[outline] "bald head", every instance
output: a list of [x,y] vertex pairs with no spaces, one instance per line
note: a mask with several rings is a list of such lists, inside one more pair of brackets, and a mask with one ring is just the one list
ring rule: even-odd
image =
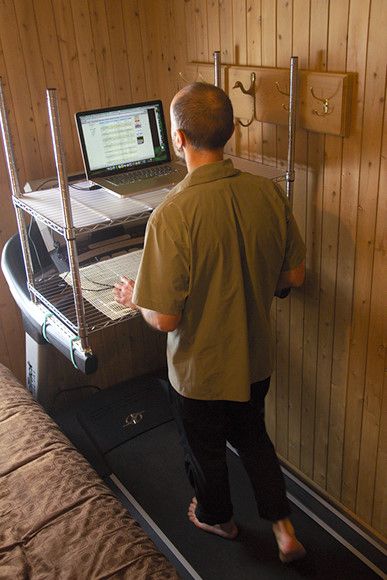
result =
[[185,87],[175,95],[171,105],[171,111],[174,118],[174,128],[183,131],[188,141],[194,148],[204,150],[213,150],[222,149],[232,135],[234,129],[233,112],[231,101],[224,91],[213,85],[205,83],[194,83]]

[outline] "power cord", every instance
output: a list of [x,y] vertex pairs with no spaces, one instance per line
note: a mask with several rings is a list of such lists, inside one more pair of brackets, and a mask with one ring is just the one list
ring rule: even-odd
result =
[[73,185],[70,185],[71,188],[82,191],[90,191],[95,190],[102,189],[102,186],[101,186],[94,184],[92,186],[88,187],[81,187]]

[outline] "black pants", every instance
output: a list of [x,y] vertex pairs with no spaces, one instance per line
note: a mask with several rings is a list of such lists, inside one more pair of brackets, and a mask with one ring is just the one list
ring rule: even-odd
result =
[[212,525],[229,521],[233,514],[230,492],[226,459],[226,444],[227,440],[237,450],[252,484],[260,517],[274,522],[287,517],[291,511],[286,496],[284,480],[274,448],[266,430],[264,418],[264,401],[270,385],[270,378],[251,385],[251,398],[249,402],[211,401],[195,400],[181,396],[170,385],[170,396],[185,455],[185,465],[187,474],[198,501],[196,513],[199,521]]

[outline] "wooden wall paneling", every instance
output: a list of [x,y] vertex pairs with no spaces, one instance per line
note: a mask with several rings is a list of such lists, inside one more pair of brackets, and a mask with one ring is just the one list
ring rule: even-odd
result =
[[[299,469],[300,463],[301,433],[302,395],[303,375],[304,301],[305,290],[303,285],[301,288],[292,290],[290,297],[289,372],[288,385],[289,407],[288,430],[288,460]],[[293,197],[293,212],[302,237],[305,240],[305,224],[307,189],[307,173],[305,168],[296,168],[296,176]],[[304,148],[304,143],[296,141],[296,151]]]
[[298,57],[298,64],[300,69],[307,69],[309,65],[309,35],[310,13],[310,0],[293,0],[292,40],[292,51],[293,55]]
[[[276,58],[276,39],[275,35],[276,27],[276,10],[275,3],[265,0],[261,0],[260,5],[261,43],[261,66],[275,66]],[[274,444],[276,444],[276,433],[277,429],[276,412],[277,383],[276,372],[276,368],[277,364],[275,359],[270,389],[266,398],[266,420],[268,432]],[[271,165],[276,165],[276,128],[273,124],[262,123],[261,128],[262,139],[261,154],[261,162]],[[271,312],[271,324],[273,331],[276,327],[276,305],[274,300]],[[276,356],[276,338],[274,335],[273,340],[274,341],[273,348]]]
[[[329,439],[330,407],[332,361],[334,329],[338,242],[341,189],[342,155],[343,139],[327,135],[325,140],[324,186],[323,193],[320,289],[317,372],[316,385],[315,463],[314,468],[314,479],[322,488],[326,488],[327,472],[327,462]],[[348,15],[349,6],[348,2],[329,4],[329,32],[326,60],[329,70],[345,71],[346,61],[346,46]]]
[[160,10],[160,3],[153,0],[151,0],[145,3],[141,1],[138,5],[139,9],[141,32],[143,43],[145,75],[148,94],[148,98],[155,99],[159,98],[162,93],[163,82],[161,66],[162,66],[160,52],[161,48],[160,41],[160,24],[159,20]]
[[221,62],[225,64],[233,64],[234,54],[233,29],[233,0],[219,0],[220,37]]
[[325,489],[326,483],[327,459],[329,438],[330,404],[330,395],[334,325],[337,264],[337,252],[339,221],[341,158],[342,139],[338,137],[327,137],[325,151],[324,180],[321,233],[322,233],[321,250],[320,291],[319,311],[317,369],[316,384],[315,421],[314,480]]
[[213,56],[213,52],[221,49],[220,40],[220,25],[219,8],[219,4],[218,0],[207,0],[207,27],[209,56],[212,62]]
[[251,0],[247,3],[246,24],[246,34],[247,56],[247,64],[255,66],[261,66],[262,60],[262,55],[261,8],[261,4],[260,0]]
[[[20,313],[18,308],[11,295],[3,275],[0,275],[0,293],[1,297],[0,306],[0,332],[1,336],[0,343],[0,360],[7,366],[24,382],[25,376],[24,330]],[[0,241],[2,246],[5,241],[2,236]]]
[[363,121],[364,81],[366,65],[366,50],[368,34],[368,21],[369,3],[365,4],[362,0],[351,0],[349,15],[346,66],[346,71],[357,71],[357,80],[353,93],[351,128],[350,136],[343,140],[343,157],[337,270],[338,274],[336,291],[334,340],[333,345],[330,414],[327,480],[327,491],[334,497],[341,498],[344,438],[347,383],[348,363],[349,359],[355,259],[355,248],[359,183]]
[[[302,408],[303,374],[303,356],[305,289],[304,287],[292,291],[290,298],[290,351],[289,374],[289,425],[288,458],[291,463],[299,469],[300,465]],[[307,131],[297,128],[295,140],[295,180],[293,198],[293,212],[303,240],[306,236],[306,220],[308,199],[307,144]],[[309,17],[310,5],[309,0],[294,0],[293,4],[292,49],[292,55],[297,56],[299,69],[308,69],[309,40]]]
[[261,0],[261,16],[262,38],[261,52],[262,58],[262,66],[276,66],[276,50],[277,46],[276,39],[276,1],[274,2],[270,0]]
[[238,65],[247,65],[247,9],[246,0],[233,0],[232,6],[233,20],[233,35],[234,51],[233,64]]
[[0,279],[0,293],[2,297],[0,308],[0,358],[1,362],[10,368],[22,383],[25,383],[25,359],[24,336],[24,330],[20,312],[10,293],[3,276],[1,274]]
[[[25,376],[24,332],[20,314],[18,308],[11,295],[3,274],[0,269],[0,361],[11,369],[20,380],[24,383]],[[15,232],[17,228],[13,206],[11,202],[11,193],[8,186],[8,177],[4,158],[1,154],[0,159],[0,170],[1,204],[2,208],[0,234],[0,252],[2,252],[5,243]]]
[[[286,0],[277,0],[277,48],[276,67],[282,67],[290,70],[290,58],[292,55],[292,29],[293,13],[292,4]],[[287,165],[288,141],[288,126],[279,125],[277,128],[277,167],[286,171]],[[288,81],[286,90],[290,90]]]
[[[220,40],[221,62],[224,64],[234,64],[233,61],[235,56],[234,53],[233,26],[233,0],[219,0]],[[227,143],[225,148],[225,152],[232,155],[236,155],[236,137],[234,131],[234,134]]]
[[[0,269],[0,361],[11,369],[23,383],[25,371],[24,333],[20,314],[11,295],[3,275]],[[0,218],[0,252],[2,252],[5,243],[17,230],[14,208],[11,197],[11,191],[6,163],[3,153],[3,147],[1,144],[0,149],[0,195],[2,211]],[[18,129],[15,117],[12,96],[8,82],[5,59],[2,46],[0,41],[0,74],[3,85],[3,90],[13,144],[15,151],[15,160],[21,184],[25,175],[24,162],[21,151]]]
[[[175,31],[173,27],[173,20],[171,12],[173,3],[169,0],[159,5],[159,17],[157,22],[159,39],[161,43],[162,50],[158,53],[160,78],[159,78],[161,94],[165,102],[167,123],[169,128],[169,105],[176,91],[176,83],[177,75],[174,63],[175,39]],[[163,23],[167,23],[166,27]]]
[[71,0],[72,11],[79,62],[81,74],[81,79],[84,96],[85,108],[89,110],[102,107],[102,105],[97,64],[90,16],[88,0]]
[[[269,0],[261,0],[261,52],[262,66],[275,66],[276,62],[276,3]],[[266,399],[266,420],[268,432],[274,444],[276,445],[277,422],[276,416],[277,383],[276,370],[277,362],[275,359],[275,366],[271,381],[271,386]],[[274,124],[262,123],[262,163],[269,165],[276,165],[276,128]],[[276,327],[276,303],[274,300],[271,310],[271,326],[274,331]],[[277,354],[276,343],[276,338],[274,335],[274,343],[273,347],[276,355]]]
[[[253,0],[248,3],[247,12],[246,34],[247,40],[247,64],[257,66],[261,66],[262,62],[262,37],[261,14],[261,4],[260,0]],[[248,153],[249,159],[262,163],[262,123],[256,120],[248,129]],[[259,86],[256,90],[259,91]]]
[[[6,331],[3,327],[3,322],[6,318],[3,311],[7,307],[9,303],[4,303],[4,306],[0,305],[0,353],[2,364],[13,370],[15,367],[15,361],[11,355],[12,351],[10,351],[11,342],[8,335]],[[0,285],[0,291],[4,294],[5,289],[4,280],[1,276]],[[17,368],[14,370],[18,370]]]
[[134,102],[140,102],[147,99],[148,93],[146,79],[144,54],[139,11],[138,4],[138,0],[131,0],[122,3],[122,9],[126,40],[127,53],[129,60],[131,91],[131,95]]
[[[290,334],[290,298],[276,300],[276,403],[277,423],[276,444],[277,450],[284,458],[288,459],[289,423],[289,378]],[[292,50],[292,4],[284,0],[277,0],[277,49],[276,66],[289,69],[289,61]],[[277,166],[286,172],[288,145],[288,127],[277,126],[276,136]],[[287,89],[289,92],[289,80]],[[297,405],[296,400],[292,403]]]
[[[325,136],[309,133],[308,138],[308,197],[306,235],[307,256],[306,261],[304,345],[301,441],[301,468],[309,478],[313,478],[314,463],[316,386],[318,347],[317,339],[319,324],[319,300],[321,253],[321,229]],[[311,0],[310,13],[309,68],[313,70],[325,70],[326,66],[327,32],[328,28],[328,3],[321,0]]]
[[319,293],[319,276],[321,233],[321,217],[322,193],[321,178],[317,180],[321,167],[323,152],[321,138],[313,143],[313,149],[309,134],[307,190],[308,201],[307,208],[307,219],[305,235],[305,241],[307,250],[306,259],[305,300],[303,375],[301,438],[301,456],[300,467],[308,477],[313,478],[315,409],[316,389],[317,357],[318,346],[316,338],[318,331]]
[[[372,289],[371,308],[371,318],[369,342],[370,347],[367,362],[367,377],[366,394],[368,400],[369,383],[372,387],[370,401],[366,400],[366,411],[363,419],[365,423],[371,422],[371,432],[375,439],[375,427],[379,426],[378,440],[372,442],[377,451],[373,502],[372,509],[371,525],[387,537],[387,372],[382,368],[387,369],[386,323],[385,304],[385,279],[382,275],[386,270],[385,246],[386,242],[387,198],[385,194],[387,187],[387,113],[386,109],[387,95],[387,85],[384,101],[384,120],[378,200],[378,217],[376,229],[374,264],[376,279]],[[370,505],[364,505],[364,499],[359,500],[366,497],[366,486],[372,487],[367,480],[367,469],[372,469],[372,465],[365,465],[362,452],[360,464],[361,470],[359,479],[358,496],[359,501],[358,508],[361,514],[366,513]],[[367,437],[368,424],[363,424],[363,431]],[[366,455],[368,446],[364,438],[364,452]],[[374,403],[380,408],[375,408]],[[375,363],[375,368],[371,367]]]
[[7,76],[15,112],[15,118],[18,128],[22,153],[26,175],[18,177],[22,186],[23,180],[19,177],[37,178],[43,176],[43,170],[36,126],[31,100],[27,74],[13,2],[9,0],[1,0],[0,36],[7,68]]
[[[381,414],[383,403],[383,389],[386,352],[385,277],[386,267],[385,248],[387,225],[387,197],[385,193],[387,184],[386,173],[386,164],[381,166],[379,187],[373,270],[373,279],[370,306],[370,320],[368,337],[364,402],[362,422],[359,467],[359,477],[357,489],[356,508],[357,515],[370,525],[372,523],[373,507],[375,501],[380,504],[384,520],[387,521],[387,506],[375,498],[374,494],[369,490],[375,490],[375,479],[378,467],[378,459],[383,461],[383,457],[378,455],[378,443],[383,446],[380,436],[382,419]],[[379,465],[380,472],[387,474],[387,461]],[[384,146],[386,152],[387,138],[387,131],[385,131]],[[386,116],[384,111],[384,128],[387,128]],[[384,176],[382,172],[384,168]]]
[[[356,495],[355,511],[366,523],[371,523],[374,497],[369,489],[374,489],[380,424],[380,413],[382,405],[386,337],[383,333],[385,329],[385,274],[386,270],[385,249],[382,244],[386,242],[387,220],[386,187],[387,183],[385,161],[379,165],[379,159],[382,160],[387,141],[386,132],[386,79],[385,56],[387,52],[387,39],[382,32],[387,25],[387,14],[379,0],[372,4],[370,16],[368,63],[368,73],[372,78],[372,83],[366,85],[365,113],[365,121],[372,117],[375,129],[377,120],[377,129],[374,133],[372,142],[363,141],[364,160],[368,167],[372,164],[372,176],[371,180],[372,194],[366,195],[370,213],[367,230],[367,247],[371,247],[374,254],[370,256],[371,292],[369,300],[369,314],[368,339],[366,343],[366,359],[359,464],[359,476]],[[380,119],[384,119],[384,132],[383,127]],[[367,125],[367,132],[373,128]],[[376,213],[372,219],[372,212]]]
[[288,455],[288,438],[289,416],[289,345],[290,330],[289,326],[290,304],[290,298],[282,299],[276,299],[276,377],[276,448],[278,453],[283,457],[287,459]]
[[[232,8],[233,14],[233,34],[234,54],[233,63],[240,65],[247,65],[247,39],[246,26],[247,28],[246,0],[233,0],[233,4]],[[243,127],[237,122],[235,126],[235,151],[237,156],[241,157],[248,158],[249,154],[249,130],[247,127]],[[229,92],[233,89],[229,86]]]
[[[387,462],[387,373],[385,372],[382,388],[383,395],[382,396],[381,417],[378,449],[374,492],[374,496],[372,520],[372,525],[380,534],[384,536],[384,541],[387,534],[387,472],[386,468]],[[385,363],[387,363],[387,357],[385,357]]]
[[[26,172],[17,122],[10,84],[8,79],[6,62],[7,58],[4,53],[0,35],[0,77],[2,80],[2,86],[8,119],[15,158],[15,162],[20,183],[22,184],[25,178]],[[0,197],[2,201],[2,206],[13,218],[16,232],[16,228],[15,214],[11,199],[11,188],[4,152],[3,144],[1,140],[0,155],[1,153],[0,170]],[[10,224],[8,218],[5,223]]]
[[[65,81],[63,77],[63,71],[59,43],[54,15],[51,0],[34,0],[33,4],[41,54],[42,64],[44,68],[45,84],[41,87],[42,93],[41,98],[46,99],[46,88],[55,88],[58,92],[58,99],[60,107],[62,135],[66,154],[67,167],[69,172],[74,172],[80,170],[82,166],[81,156],[78,143],[75,139],[75,127],[72,110],[70,110]],[[56,175],[56,171],[54,167],[54,156],[51,135],[41,145],[44,155],[49,156],[52,162],[52,169],[50,173],[46,173],[46,176],[52,176]],[[45,113],[48,123],[48,110],[45,99]]]
[[200,62],[209,62],[209,50],[208,33],[207,10],[207,4],[206,0],[194,0],[194,20],[191,24],[194,28],[196,39],[196,59]]
[[132,96],[130,72],[130,56],[127,51],[125,29],[123,16],[122,1],[112,0],[105,0],[106,8],[106,13],[108,30],[112,61],[112,67],[115,90],[115,104],[117,105],[129,103],[133,101]]
[[[262,66],[276,67],[276,52],[277,48],[276,37],[276,3],[271,0],[261,0],[261,7],[262,41]],[[276,136],[276,126],[272,124],[263,123],[262,128],[262,158],[264,164],[273,165],[277,165]]]
[[[166,108],[165,113],[169,127],[169,106],[172,99],[176,92],[177,88],[178,71],[176,69],[176,43],[181,46],[182,44],[181,33],[180,36],[180,41],[178,41],[178,34],[175,28],[175,21],[173,13],[173,4],[172,0],[167,0],[167,2],[159,4],[161,12],[159,20],[160,24],[160,39],[162,48],[161,55],[161,66],[162,82],[161,86],[162,96]],[[163,23],[167,23],[166,27]]]
[[[61,75],[63,79],[64,85],[67,95],[69,109],[71,114],[77,111],[86,110],[86,105],[83,88],[81,80],[82,76],[79,59],[74,23],[71,6],[66,0],[58,0],[52,3],[52,7],[54,11],[56,30],[59,43],[62,67]],[[73,144],[73,150],[79,152],[79,144],[75,124],[72,120],[71,125]],[[69,144],[65,143],[65,147],[66,153],[70,147]],[[60,112],[62,118],[62,106]]]
[[45,93],[46,83],[44,70],[39,42],[39,39],[35,17],[33,3],[27,3],[21,0],[16,0],[15,4],[16,22],[18,29],[22,31],[20,38],[28,83],[33,115],[35,122],[39,149],[42,162],[42,176],[46,176],[53,175],[55,166],[52,155],[48,154],[46,144],[50,142],[51,138]]
[[[116,73],[119,74],[119,64],[114,64],[114,59],[112,55],[112,50],[109,37],[107,11],[110,7],[105,5],[105,0],[92,0],[89,4],[90,17],[97,68],[101,99],[101,103],[102,107],[113,106],[117,103]],[[123,46],[118,47],[119,40],[114,41],[115,48],[120,52]],[[116,58],[122,59],[121,55],[117,53]],[[116,1],[116,10],[120,3]],[[84,87],[85,92],[88,87]]]
[[187,35],[187,62],[193,62],[198,61],[198,52],[196,42],[197,40],[195,26],[195,0],[186,0],[184,4],[185,8],[185,27]]
[[[3,274],[0,269],[0,361],[7,366],[24,382],[25,366],[24,339],[24,332],[20,312],[10,292]],[[9,192],[9,198],[2,203],[2,219],[7,221],[1,225],[0,232],[0,254],[6,242],[16,231],[15,215],[12,205],[7,203],[11,197]],[[0,160],[0,175],[5,178],[5,164],[2,158]],[[2,194],[5,198],[6,191],[2,190]]]
[[[169,32],[172,41],[173,57],[173,93],[175,94],[179,89],[180,72],[183,72],[187,62],[188,62],[187,51],[187,36],[185,28],[185,3],[180,2],[180,0],[171,0],[171,19]],[[209,53],[211,60],[212,58],[212,53]],[[206,30],[204,34],[209,34]]]
[[344,452],[342,502],[351,509],[355,511],[358,479],[359,457],[362,434],[362,417],[364,409],[364,386],[366,375],[367,344],[370,318],[370,308],[377,201],[379,173],[379,160],[381,152],[382,125],[379,121],[382,117],[384,105],[383,101],[385,84],[385,52],[380,47],[385,47],[384,30],[387,16],[380,1],[371,2],[364,101],[362,155],[360,169],[359,194],[354,287],[354,299],[352,319],[351,351],[349,361],[349,378],[346,407],[346,422]]

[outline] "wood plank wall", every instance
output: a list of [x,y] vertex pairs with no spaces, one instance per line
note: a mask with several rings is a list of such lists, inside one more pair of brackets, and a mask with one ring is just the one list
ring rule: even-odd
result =
[[[276,370],[268,403],[268,424],[280,456],[325,494],[377,534],[386,534],[386,447],[387,415],[386,411],[384,310],[382,270],[385,266],[386,166],[386,48],[387,10],[383,0],[156,0],[0,0],[0,72],[4,82],[21,181],[54,174],[44,92],[48,85],[59,89],[63,130],[70,172],[80,169],[81,163],[72,116],[78,110],[161,96],[167,107],[178,85],[178,77],[187,61],[212,62],[212,52],[219,49],[224,63],[287,67],[291,54],[299,56],[300,68],[357,73],[350,137],[342,138],[298,131],[296,143],[297,178],[293,208],[308,248],[306,286],[272,308],[276,335]],[[283,127],[256,122],[247,129],[238,127],[229,148],[234,154],[279,167],[286,166],[287,132]],[[0,276],[0,360],[23,377],[23,334],[17,310],[10,297],[4,279]],[[3,156],[0,156],[0,185],[1,189],[0,246],[16,230]]]

